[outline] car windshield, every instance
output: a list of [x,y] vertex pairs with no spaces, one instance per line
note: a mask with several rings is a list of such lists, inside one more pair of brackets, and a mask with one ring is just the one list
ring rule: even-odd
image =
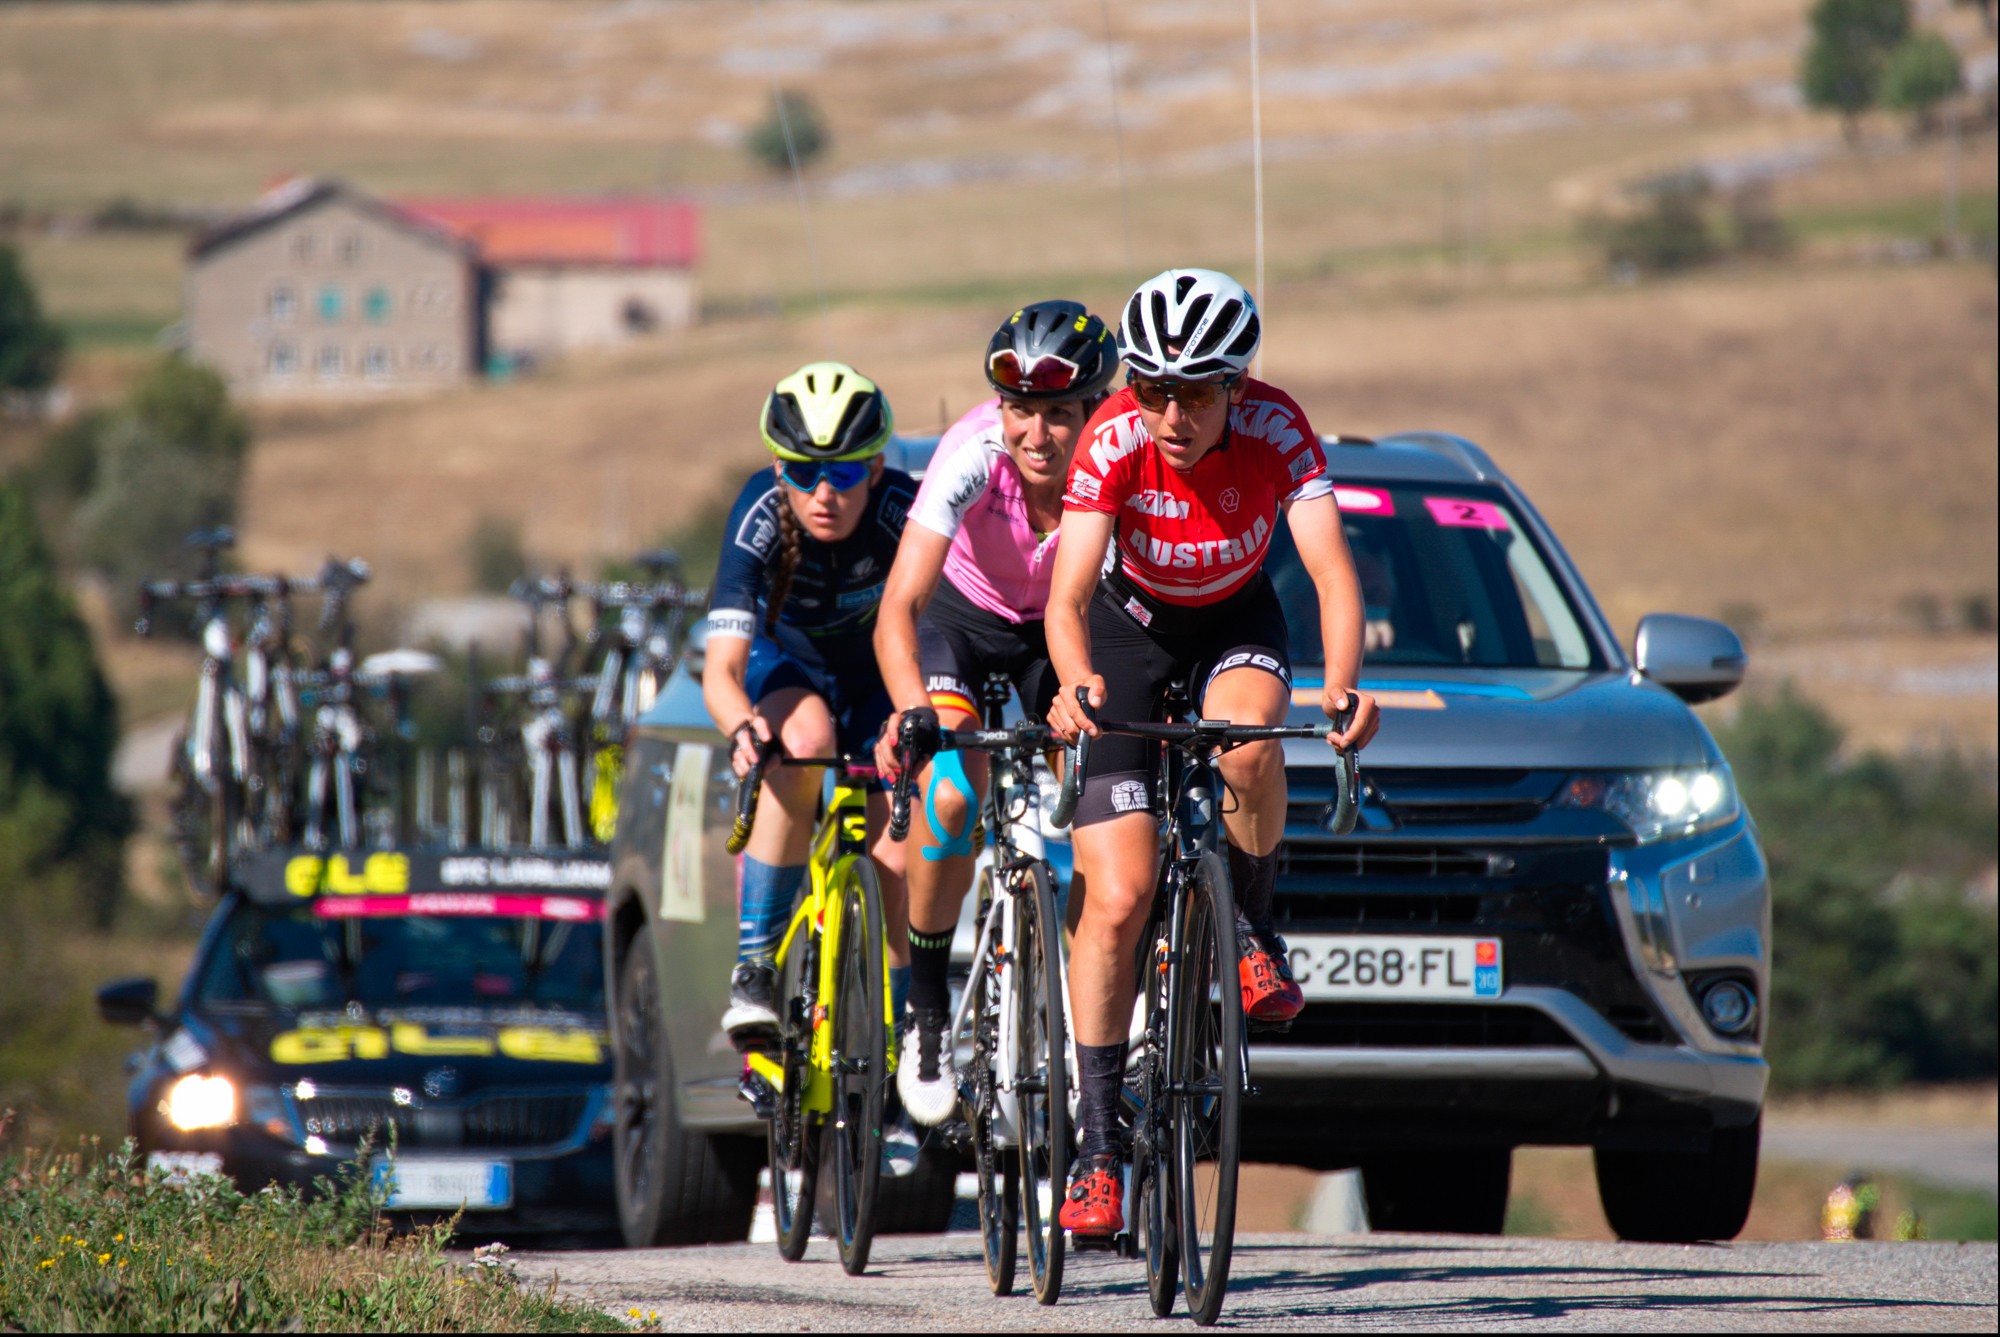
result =
[[199,1001],[210,1004],[262,1005],[291,1009],[339,1008],[353,1001],[370,1010],[441,1007],[506,1010],[540,1006],[601,1015],[604,1007],[600,928],[596,921],[550,918],[535,914],[328,914],[327,907],[349,908],[325,900],[280,907],[240,904],[209,956],[199,982]]
[[[1503,492],[1488,488],[1340,484],[1336,488],[1346,537],[1361,585],[1368,624],[1367,667],[1600,668],[1603,662],[1556,577]],[[1299,665],[1323,664],[1316,592],[1302,565],[1287,525],[1277,528],[1266,564],[1288,617],[1293,662]]]

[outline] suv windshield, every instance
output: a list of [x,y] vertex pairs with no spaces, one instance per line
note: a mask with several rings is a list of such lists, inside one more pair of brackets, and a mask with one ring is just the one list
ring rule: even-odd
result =
[[[1382,486],[1341,483],[1335,490],[1363,595],[1369,627],[1368,667],[1602,668],[1602,661],[1561,587],[1504,494],[1492,488]],[[1267,567],[1288,617],[1293,663],[1300,666],[1324,664],[1316,592],[1299,559],[1288,525],[1273,534]]]
[[328,914],[327,907],[347,909],[338,902],[318,901],[283,907],[239,905],[208,958],[198,985],[198,1001],[208,1004],[258,1004],[293,1009],[340,1007],[352,1001],[372,1010],[435,1007],[510,1009],[536,1005],[595,1014],[604,1011],[599,923],[525,915]]

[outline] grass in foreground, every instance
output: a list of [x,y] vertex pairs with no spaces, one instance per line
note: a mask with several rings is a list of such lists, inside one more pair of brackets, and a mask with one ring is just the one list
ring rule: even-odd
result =
[[450,1226],[391,1233],[358,1162],[312,1197],[273,1188],[247,1196],[212,1176],[179,1188],[148,1172],[129,1141],[114,1153],[26,1153],[0,1162],[0,1331],[618,1331],[621,1325],[595,1308],[558,1301],[553,1283],[545,1292],[524,1291],[496,1256],[470,1264],[446,1254]]

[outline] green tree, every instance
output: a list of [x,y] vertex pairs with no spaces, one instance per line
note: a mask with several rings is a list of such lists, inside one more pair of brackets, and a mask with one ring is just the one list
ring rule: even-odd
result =
[[1878,101],[1883,70],[1890,53],[1910,34],[1910,14],[1907,0],[1817,0],[1809,16],[1812,35],[1802,61],[1799,87],[1808,105],[1841,113],[1849,140],[1856,137],[1858,116]]
[[825,152],[830,143],[823,119],[814,101],[808,95],[790,90],[775,90],[765,118],[749,131],[744,143],[750,153],[771,171],[789,172],[794,157],[801,168],[808,166]]
[[1608,268],[1614,273],[1672,273],[1690,269],[1713,260],[1720,250],[1705,213],[1710,192],[1706,176],[1697,170],[1669,174],[1639,187],[1646,198],[1645,207],[1631,216],[1614,220],[1594,220],[1587,229],[1601,248]]
[[0,487],[0,850],[0,880],[37,879],[65,864],[80,872],[85,908],[102,925],[114,914],[120,885],[120,849],[130,826],[130,807],[111,785],[111,764],[118,736],[116,705],[99,668],[89,634],[58,578],[40,537],[27,489],[12,483]]
[[0,244],[0,391],[34,392],[52,385],[59,371],[64,342],[61,331],[44,317],[36,294],[22,267],[17,252],[11,245]]
[[1935,128],[1937,107],[1963,89],[1963,74],[1958,54],[1948,41],[1935,32],[1925,31],[1912,34],[1894,49],[1884,67],[1881,92],[1883,105],[1910,115],[1913,135],[1926,135]]

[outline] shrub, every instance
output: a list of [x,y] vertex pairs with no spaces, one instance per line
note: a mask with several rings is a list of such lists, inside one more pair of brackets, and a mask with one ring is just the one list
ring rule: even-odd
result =
[[475,587],[483,592],[505,594],[515,581],[525,576],[528,568],[520,522],[515,518],[484,514],[478,518],[468,539],[468,564]]
[[744,142],[749,152],[769,170],[781,173],[790,171],[794,157],[801,168],[808,166],[829,148],[829,138],[817,106],[807,95],[790,90],[776,90],[765,118],[749,131]]
[[20,263],[16,250],[10,245],[0,243],[0,392],[35,392],[53,384],[59,371],[64,342],[61,331],[43,316],[38,298]]
[[1963,89],[1963,78],[1959,56],[1949,42],[1935,32],[1912,33],[1891,52],[1884,65],[1880,98],[1886,107],[1910,114],[1913,135],[1927,134],[1934,128],[1936,108]]
[[2000,925],[1992,908],[1967,892],[1973,879],[1992,867],[2000,822],[1990,765],[1951,755],[1898,761],[1878,752],[1843,760],[1841,730],[1825,713],[1787,687],[1772,698],[1745,700],[1733,724],[1717,732],[1758,826],[1770,866],[1774,916],[1770,1059],[1775,1083],[1782,1087],[1885,1086],[1908,1080],[1990,1079],[1996,1070],[1996,957],[2000,957]]
[[1802,59],[1799,87],[1808,105],[1841,113],[1849,139],[1857,133],[1856,117],[1878,101],[1883,70],[1890,53],[1905,39],[1911,26],[1907,0],[1817,0],[1809,15],[1812,36]]
[[1614,275],[1674,273],[1714,260],[1719,251],[1704,211],[1710,190],[1705,176],[1695,170],[1665,176],[1641,187],[1645,202],[1643,209],[1627,218],[1593,220],[1588,227],[1601,249],[1608,268]]

